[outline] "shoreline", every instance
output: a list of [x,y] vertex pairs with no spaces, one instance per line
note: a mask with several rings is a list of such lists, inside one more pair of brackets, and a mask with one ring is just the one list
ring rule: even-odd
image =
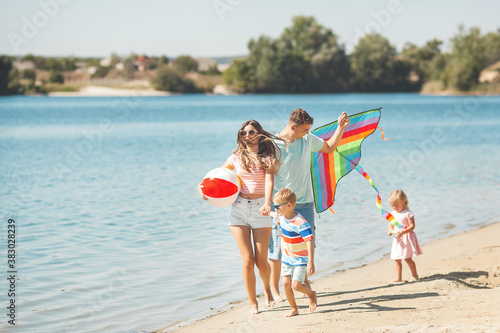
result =
[[[259,298],[260,315],[248,316],[248,303],[246,299],[229,304],[217,313],[198,320],[184,320],[154,332],[232,332],[236,331],[253,332],[303,332],[306,327],[308,332],[347,331],[380,332],[500,332],[500,245],[496,235],[500,234],[500,221],[476,229],[421,245],[424,253],[414,259],[420,276],[419,281],[400,283],[389,283],[394,277],[394,263],[388,256],[363,266],[336,272],[328,276],[312,281],[312,287],[318,294],[318,306],[315,312],[308,313],[307,299],[296,294],[300,315],[290,318],[283,317],[290,309],[287,302],[277,304],[272,308],[266,308],[262,294]],[[403,278],[406,282],[411,276],[408,266],[403,262]]]
[[[131,96],[160,96],[187,95],[184,93],[180,93],[161,91],[155,90],[151,88],[137,89],[139,88],[116,88],[100,86],[84,86],[79,91],[65,92],[50,92],[45,95],[49,97],[108,97]],[[464,92],[444,91],[442,92],[431,93],[425,92],[403,92],[406,93],[413,93],[425,96],[500,96],[500,93],[496,93],[489,94],[485,92]],[[215,95],[229,95],[233,96],[238,95],[253,95],[255,94],[235,93],[227,91],[222,91],[220,90],[213,93],[209,93],[205,92],[204,94]],[[347,92],[346,94],[352,93],[356,94],[361,92]],[[389,93],[399,93],[397,92],[386,92]],[[365,92],[366,94],[370,94],[369,92]]]

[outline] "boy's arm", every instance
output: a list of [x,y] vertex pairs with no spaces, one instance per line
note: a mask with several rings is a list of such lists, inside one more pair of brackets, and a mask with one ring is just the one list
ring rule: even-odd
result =
[[306,242],[308,251],[308,257],[307,272],[307,276],[310,276],[314,274],[315,273],[314,256],[314,248],[312,240],[310,240]]

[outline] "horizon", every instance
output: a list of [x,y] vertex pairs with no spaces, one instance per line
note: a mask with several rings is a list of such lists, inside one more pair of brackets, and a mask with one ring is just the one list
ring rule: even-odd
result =
[[497,15],[500,10],[500,1],[484,0],[478,5],[466,0],[459,1],[443,0],[435,4],[430,0],[380,0],[372,1],[364,0],[353,3],[319,1],[309,4],[296,0],[267,3],[261,0],[250,3],[242,0],[198,0],[187,3],[152,0],[141,2],[130,0],[119,2],[115,0],[103,3],[93,0],[84,3],[68,0],[30,0],[22,2],[3,3],[0,15],[0,54],[20,57],[30,54],[47,57],[103,58],[115,53],[120,56],[134,54],[145,54],[152,57],[163,56],[175,58],[181,55],[189,55],[195,58],[209,58],[240,57],[248,54],[247,42],[264,35],[277,39],[286,27],[291,26],[293,16],[313,16],[319,24],[332,31],[338,38],[338,44],[344,45],[349,55],[360,38],[367,32],[375,31],[385,37],[400,53],[405,43],[412,43],[420,47],[433,38],[443,41],[442,51],[447,52],[450,39],[457,34],[459,25],[463,24],[466,30],[475,27],[480,28],[482,34],[499,31],[500,27]]

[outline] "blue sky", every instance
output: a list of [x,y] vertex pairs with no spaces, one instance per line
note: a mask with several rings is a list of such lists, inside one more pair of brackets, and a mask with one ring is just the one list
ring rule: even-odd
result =
[[0,2],[0,54],[21,55],[29,53],[46,56],[106,56],[113,52],[123,56],[135,52],[156,56],[165,55],[172,57],[187,54],[195,57],[212,56],[230,56],[246,54],[248,41],[261,35],[277,38],[286,26],[290,26],[292,17],[299,15],[312,15],[322,24],[334,32],[350,51],[361,35],[371,30],[378,31],[400,50],[406,41],[421,45],[435,37],[446,42],[457,32],[460,22],[468,28],[475,26],[480,27],[482,32],[497,31],[500,27],[500,0],[356,0],[352,1],[300,0],[186,0],[182,1],[138,0],[29,0],[17,1],[11,0]]

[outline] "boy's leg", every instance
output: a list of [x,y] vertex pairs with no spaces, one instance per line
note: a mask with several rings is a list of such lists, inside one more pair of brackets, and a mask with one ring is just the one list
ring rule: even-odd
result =
[[292,282],[290,274],[285,276],[282,276],[282,282],[286,297],[292,310],[289,314],[286,315],[286,317],[291,317],[299,314],[298,307],[295,300],[293,288],[292,290]]
[[293,280],[292,282],[292,286],[294,290],[298,290],[297,291],[307,295],[309,299],[309,308],[310,312],[312,312],[316,309],[317,305],[317,295],[315,291],[314,291],[309,287],[301,282],[302,281]]

